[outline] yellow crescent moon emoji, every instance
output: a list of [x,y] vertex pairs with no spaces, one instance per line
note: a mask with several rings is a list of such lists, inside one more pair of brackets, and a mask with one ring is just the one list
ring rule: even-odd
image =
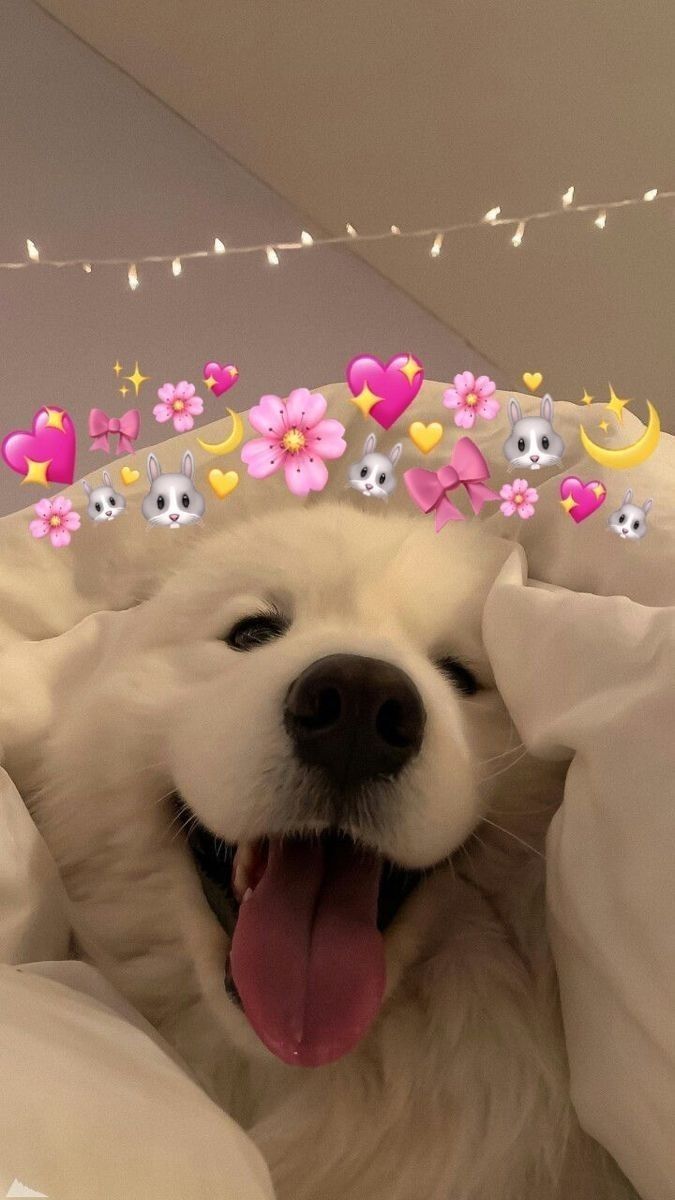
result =
[[658,412],[651,403],[647,401],[649,417],[648,423],[643,433],[637,441],[627,446],[614,450],[599,446],[589,438],[583,427],[580,426],[580,436],[582,444],[588,455],[601,465],[613,469],[625,469],[633,467],[645,461],[653,453],[657,446],[660,434],[660,420]]
[[233,422],[233,428],[230,436],[220,443],[214,444],[208,443],[199,438],[197,439],[200,446],[208,452],[217,455],[224,455],[237,448],[241,441],[244,433],[244,428],[242,420],[239,414],[228,408],[227,411],[231,417]]

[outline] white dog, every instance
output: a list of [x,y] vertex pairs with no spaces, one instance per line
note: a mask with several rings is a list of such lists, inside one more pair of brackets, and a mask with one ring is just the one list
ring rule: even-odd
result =
[[571,1107],[556,985],[545,935],[543,849],[545,831],[560,796],[560,771],[523,757],[481,644],[484,598],[512,545],[461,526],[434,533],[430,522],[324,504],[275,514],[201,541],[192,560],[146,603],[110,617],[106,639],[73,665],[33,809],[69,890],[81,950],[147,1015],[190,1064],[209,1092],[249,1130],[269,1163],[279,1198],[290,1200],[622,1200],[636,1195],[608,1156],[580,1130]]

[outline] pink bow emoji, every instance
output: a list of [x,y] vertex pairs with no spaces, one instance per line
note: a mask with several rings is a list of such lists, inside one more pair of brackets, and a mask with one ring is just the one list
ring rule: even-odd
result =
[[128,410],[121,418],[109,417],[106,412],[94,407],[90,412],[88,426],[89,435],[95,439],[89,449],[110,452],[108,435],[119,435],[117,453],[132,453],[134,449],[132,442],[137,438],[140,426],[140,410]]
[[449,520],[465,520],[464,516],[449,500],[446,493],[464,485],[473,511],[477,514],[487,500],[498,500],[499,496],[485,485],[484,481],[489,479],[488,464],[475,444],[469,437],[461,437],[455,445],[449,463],[436,472],[420,468],[413,468],[406,471],[403,476],[407,490],[415,503],[424,513],[436,511],[435,528],[438,533]]

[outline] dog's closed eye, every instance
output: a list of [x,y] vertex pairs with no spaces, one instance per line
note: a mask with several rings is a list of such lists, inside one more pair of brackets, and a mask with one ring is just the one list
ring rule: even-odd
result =
[[451,682],[464,694],[468,696],[474,695],[478,690],[479,686],[475,676],[470,669],[453,657],[449,656],[437,661],[436,665],[443,675]]
[[266,611],[246,616],[237,621],[223,639],[232,649],[245,652],[256,648],[280,637],[286,632],[289,627],[290,623],[283,615],[276,611]]

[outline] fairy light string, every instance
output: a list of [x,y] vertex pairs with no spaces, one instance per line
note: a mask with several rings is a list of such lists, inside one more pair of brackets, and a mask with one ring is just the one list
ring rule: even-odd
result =
[[78,268],[90,276],[94,268],[122,266],[126,269],[129,286],[133,292],[140,286],[138,264],[167,264],[175,278],[182,275],[184,261],[251,254],[264,255],[270,266],[279,266],[281,253],[307,250],[315,247],[411,239],[432,239],[428,252],[432,258],[440,257],[446,235],[488,227],[512,229],[511,244],[516,248],[521,246],[528,225],[532,222],[547,221],[574,214],[594,214],[593,225],[600,230],[605,230],[609,213],[622,208],[635,208],[645,204],[675,199],[675,191],[662,191],[651,187],[640,196],[599,203],[574,203],[575,191],[573,184],[563,193],[560,207],[514,216],[503,216],[500,205],[495,205],[478,220],[470,220],[406,230],[395,224],[380,232],[362,233],[351,223],[346,224],[344,234],[316,237],[303,229],[299,241],[271,242],[227,246],[216,236],[212,248],[157,255],[73,258],[68,260],[44,257],[34,239],[26,238],[26,257],[20,261],[0,262],[0,270],[14,270],[42,268]]

